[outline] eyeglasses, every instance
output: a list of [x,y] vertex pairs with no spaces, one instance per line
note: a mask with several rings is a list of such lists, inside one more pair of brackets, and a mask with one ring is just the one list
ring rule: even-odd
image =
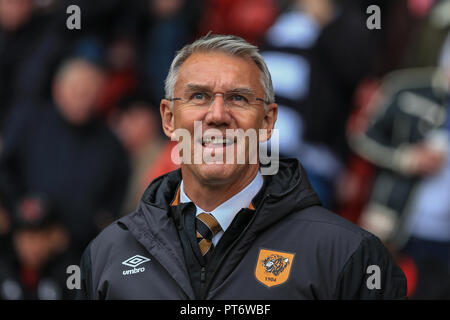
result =
[[213,93],[208,91],[204,91],[186,92],[183,98],[180,97],[170,98],[166,100],[173,101],[180,101],[184,104],[194,105],[200,107],[211,107],[214,101],[216,96],[222,96],[224,101],[224,105],[228,108],[247,108],[258,103],[258,101],[262,101],[266,104],[270,104],[269,102],[257,97],[253,94],[251,90],[247,89],[237,89],[224,93]]

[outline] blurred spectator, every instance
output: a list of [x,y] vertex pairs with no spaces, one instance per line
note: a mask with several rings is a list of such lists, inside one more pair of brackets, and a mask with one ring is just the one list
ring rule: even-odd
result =
[[136,50],[135,45],[132,40],[125,37],[114,40],[107,50],[107,64],[108,68],[106,77],[105,86],[99,104],[99,113],[106,118],[123,95],[124,96],[128,92],[135,90],[137,85],[136,58],[137,53]]
[[[404,70],[393,73],[384,81],[376,114],[365,131],[350,137],[351,144],[356,152],[380,168],[375,181],[369,203],[360,218],[361,226],[377,235],[395,251],[402,250],[414,259],[416,264],[425,266],[436,265],[429,274],[438,274],[443,278],[447,277],[450,266],[450,203],[448,193],[450,186],[450,158],[449,154],[450,140],[450,34],[442,50],[441,70],[429,69]],[[435,281],[436,292],[448,290],[442,287],[448,285],[445,281]]]
[[0,262],[0,300],[32,299],[46,300],[69,299],[75,295],[66,286],[67,275],[66,270],[69,265],[77,263],[67,250],[69,246],[70,239],[60,220],[59,214],[52,205],[49,199],[42,195],[29,195],[20,201],[14,214],[13,249],[9,252],[2,252]]
[[[172,145],[167,139],[162,137],[161,133],[160,118],[154,105],[147,97],[136,94],[137,95],[130,95],[122,99],[116,114],[113,115],[113,126],[118,136],[128,151],[131,157],[131,173],[129,181],[129,185],[122,212],[124,214],[130,213],[136,209],[138,202],[144,191],[153,179],[160,175],[176,169],[178,167],[171,161],[171,154],[166,151],[167,147]],[[166,168],[157,169],[164,164]]]
[[[406,209],[411,210],[409,197],[413,195],[414,186],[428,176],[436,177],[437,171],[445,168],[444,164],[446,160],[446,132],[445,125],[447,90],[441,86],[437,86],[437,74],[430,74],[430,70],[409,70],[400,71],[390,75],[384,83],[382,89],[383,95],[375,117],[365,132],[351,137],[351,141],[355,151],[378,166],[380,170],[375,181],[369,208],[361,217],[364,227],[379,235],[384,241],[393,240],[393,236],[402,238],[406,235],[400,232],[400,218],[406,218],[403,214]],[[444,207],[445,203],[437,202]]]
[[5,118],[13,105],[25,99],[32,101],[48,96],[48,91],[54,66],[65,50],[66,39],[60,36],[57,29],[52,29],[52,22],[48,15],[37,11],[33,0],[0,0],[0,134],[3,130]]
[[[353,98],[353,106],[347,126],[348,135],[355,135],[362,131],[366,130],[371,115],[378,104],[380,83],[383,76],[388,72],[401,67],[426,67],[435,65],[440,53],[441,47],[450,26],[450,0],[400,0],[396,1],[382,0],[363,0],[358,2],[362,11],[365,11],[368,6],[374,4],[379,6],[381,10],[381,30],[371,30],[371,41],[374,45],[374,67],[369,76],[359,83]],[[369,197],[375,169],[372,164],[351,151],[345,169],[339,177],[336,189],[337,202],[339,214],[356,223]]]
[[[373,164],[360,156],[351,151],[344,169],[338,177],[336,184],[336,210],[340,215],[354,223],[358,222],[359,217],[369,198],[376,169]],[[375,78],[368,78],[361,82],[356,91],[354,97],[354,108],[348,120],[346,130],[348,136],[354,136],[366,130],[370,118],[376,106],[374,102],[379,96],[380,81]]]
[[4,147],[0,155],[0,187],[10,198],[11,202],[29,192],[43,192],[52,197],[73,240],[74,247],[81,251],[98,231],[114,219],[118,215],[127,185],[128,169],[127,155],[117,139],[105,123],[101,122],[95,115],[97,101],[104,81],[103,71],[87,60],[72,58],[61,65],[54,79],[53,90],[54,105],[40,108],[19,109],[10,116],[5,136]]
[[[303,112],[305,123],[305,140],[313,144],[322,145],[341,163],[346,161],[349,149],[346,142],[345,127],[352,105],[353,96],[360,81],[366,77],[372,69],[373,57],[373,45],[369,31],[365,26],[365,16],[357,8],[353,2],[340,2],[328,0],[320,0],[328,5],[317,6],[327,13],[321,16],[313,10],[311,15],[320,17],[315,20],[320,21],[321,31],[312,51],[309,97]],[[310,0],[306,2],[314,2]]]
[[140,10],[139,41],[138,47],[139,51],[139,81],[144,84],[151,95],[159,99],[164,97],[164,81],[175,53],[193,37],[197,25],[197,21],[201,12],[201,5],[203,1],[199,0],[140,0],[137,9]]
[[370,39],[362,13],[353,5],[331,0],[295,0],[281,13],[275,23],[267,31],[262,52],[272,76],[279,112],[276,128],[280,130],[280,153],[285,156],[293,156],[299,158],[307,171],[312,185],[327,208],[334,209],[334,182],[346,160],[348,150],[345,134],[345,124],[350,111],[353,93],[358,83],[371,69]]

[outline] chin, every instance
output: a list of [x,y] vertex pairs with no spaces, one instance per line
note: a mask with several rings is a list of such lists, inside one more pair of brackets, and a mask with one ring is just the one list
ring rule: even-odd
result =
[[238,166],[234,164],[203,164],[198,166],[196,170],[201,179],[207,183],[218,184],[225,183],[234,177],[238,175]]

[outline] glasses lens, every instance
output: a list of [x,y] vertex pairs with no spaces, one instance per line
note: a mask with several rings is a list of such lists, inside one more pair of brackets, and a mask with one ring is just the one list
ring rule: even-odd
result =
[[212,95],[206,92],[200,92],[195,92],[191,94],[188,95],[187,99],[186,99],[189,104],[191,104],[199,106],[205,106],[209,104],[211,100],[211,97]]
[[[246,92],[229,92],[225,94],[224,93],[223,98],[226,106],[231,107],[237,107],[244,108],[249,107],[252,103],[256,102],[256,98],[253,94]],[[216,96],[210,92],[202,91],[196,91],[191,93],[186,93],[184,100],[188,103],[192,105],[201,106],[210,106],[213,102]]]
[[225,95],[225,100],[227,105],[233,107],[233,106],[238,107],[247,107],[250,105],[250,101],[254,101],[252,100],[256,99],[249,94],[230,93]]

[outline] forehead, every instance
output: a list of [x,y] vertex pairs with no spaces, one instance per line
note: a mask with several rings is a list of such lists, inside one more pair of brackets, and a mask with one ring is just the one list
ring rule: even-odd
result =
[[259,93],[263,91],[261,81],[261,72],[255,63],[251,58],[234,56],[221,52],[203,52],[192,54],[181,66],[178,72],[177,82],[175,87],[175,91],[182,90],[189,84],[193,84],[206,86],[215,91],[224,91],[239,87],[248,87]]

